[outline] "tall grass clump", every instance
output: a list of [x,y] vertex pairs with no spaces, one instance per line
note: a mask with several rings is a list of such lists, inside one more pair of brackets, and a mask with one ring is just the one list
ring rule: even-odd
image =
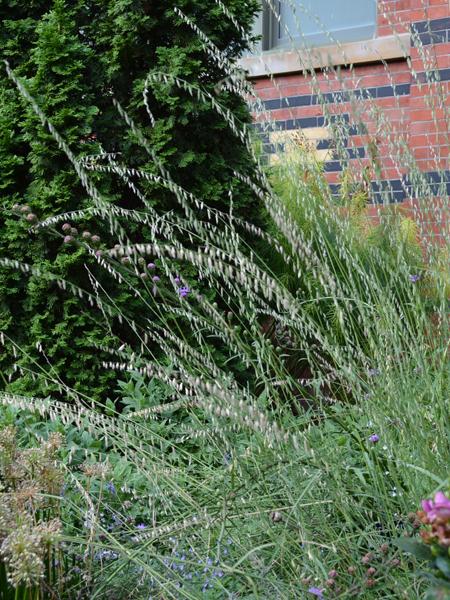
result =
[[[92,354],[103,353],[102,368],[120,375],[101,403],[67,384],[57,372],[39,362],[39,375],[61,394],[44,398],[1,392],[2,426],[17,424],[29,446],[57,431],[66,436],[62,462],[72,482],[59,536],[81,575],[67,586],[50,581],[45,593],[70,598],[352,598],[423,598],[428,586],[416,577],[417,561],[402,553],[400,539],[414,537],[423,524],[414,513],[420,500],[449,485],[448,464],[449,451],[448,274],[444,247],[436,247],[422,236],[423,217],[439,221],[449,202],[443,189],[438,203],[425,205],[423,177],[398,132],[392,132],[372,101],[354,97],[352,116],[359,127],[370,110],[382,125],[394,162],[408,166],[419,196],[414,215],[383,204],[375,221],[368,213],[369,191],[349,167],[337,197],[332,195],[319,162],[302,138],[285,141],[278,163],[268,167],[258,152],[254,131],[224,104],[223,95],[246,98],[264,132],[274,126],[236,66],[196,24],[195,16],[177,9],[177,16],[196,33],[207,56],[223,74],[221,87],[213,93],[175,72],[152,71],[144,81],[142,103],[154,128],[159,125],[145,98],[179,90],[215,112],[253,159],[253,171],[232,173],[261,209],[257,224],[234,213],[234,189],[226,195],[227,210],[221,210],[179,183],[175,173],[167,169],[149,138],[118,98],[111,98],[117,117],[155,169],[125,163],[117,153],[76,156],[21,78],[6,63],[5,70],[19,93],[69,160],[91,202],[75,216],[111,231],[112,244],[73,235],[71,252],[87,252],[103,275],[101,279],[87,266],[89,286],[83,286],[50,270],[2,257],[0,264],[25,278],[41,279],[92,306],[115,335],[110,345],[92,345]],[[75,225],[73,213],[62,213],[32,222],[32,235],[59,235],[61,224]],[[104,182],[117,182],[133,192],[136,206],[126,208],[103,197]],[[150,206],[144,190],[171,194],[178,210],[161,212]],[[328,116],[336,151],[342,153],[347,124]],[[139,306],[139,320],[127,304],[119,303],[104,281],[110,280]],[[232,12],[217,0],[222,16],[245,37]],[[17,219],[24,219],[20,206],[15,208]],[[371,177],[378,177],[374,158]]]

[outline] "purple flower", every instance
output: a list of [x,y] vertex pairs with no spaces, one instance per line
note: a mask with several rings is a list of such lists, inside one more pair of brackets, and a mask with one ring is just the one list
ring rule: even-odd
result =
[[146,525],[142,523],[139,523],[136,527],[136,528],[141,530],[146,529]]
[[374,444],[378,442],[380,438],[379,437],[377,434],[374,434],[369,437],[369,441]]
[[65,244],[69,244],[73,242],[74,240],[74,238],[70,235],[66,235],[68,236],[65,236],[63,241],[64,241]]
[[409,275],[409,278],[412,283],[415,283],[420,280],[420,275],[416,274],[412,275]]
[[181,278],[177,276],[174,279],[174,283],[176,284],[180,284],[181,282]]
[[313,595],[314,595],[319,598],[323,598],[323,590],[319,588],[315,587],[312,587],[308,589],[308,592]]
[[116,494],[116,489],[113,482],[108,482],[105,487],[111,494]]
[[160,281],[160,277],[156,275],[155,276],[154,275],[152,279],[154,282],[158,282]]
[[431,523],[437,519],[442,520],[450,520],[450,499],[442,492],[440,491],[436,493],[434,500],[429,499],[422,501],[422,507]]
[[155,263],[151,263],[153,262],[147,264],[147,268],[151,270],[155,269],[155,265],[156,267]]
[[190,292],[190,290],[188,286],[183,286],[178,289],[177,292],[180,296],[181,297],[186,297]]

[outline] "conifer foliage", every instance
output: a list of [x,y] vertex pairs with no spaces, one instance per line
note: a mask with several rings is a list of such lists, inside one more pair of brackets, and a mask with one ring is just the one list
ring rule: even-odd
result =
[[[102,352],[92,350],[110,345],[116,334],[99,310],[59,288],[48,274],[68,280],[84,289],[92,288],[92,272],[121,310],[125,307],[135,319],[140,315],[139,301],[123,287],[102,276],[95,258],[95,242],[111,246],[118,238],[96,217],[40,229],[32,227],[54,215],[83,210],[93,205],[69,160],[7,75],[5,60],[78,159],[98,153],[117,153],[125,163],[155,173],[155,165],[130,133],[112,101],[117,99],[140,128],[164,167],[173,174],[175,182],[211,206],[228,212],[228,192],[233,188],[234,214],[251,219],[255,204],[250,190],[235,179],[234,172],[249,173],[251,162],[246,149],[227,127],[219,115],[181,89],[169,84],[152,87],[146,99],[156,122],[151,125],[142,93],[149,73],[167,73],[189,82],[199,82],[242,122],[251,120],[243,100],[217,85],[227,74],[208,56],[197,33],[176,13],[178,8],[202,30],[231,61],[247,48],[244,36],[224,14],[219,3],[208,0],[5,0],[0,7],[0,257],[29,265],[32,270],[25,275],[17,269],[0,266],[0,326],[5,342],[0,360],[1,385],[17,392],[44,393],[44,378],[35,375],[50,365],[55,380],[99,398],[109,389],[111,376],[101,370]],[[95,184],[106,201],[124,209],[138,207],[137,197],[123,181],[94,173]],[[148,203],[143,208],[165,213],[178,210],[172,194],[149,181],[141,183]],[[227,0],[226,7],[249,33],[258,2],[246,0]],[[128,234],[135,241],[145,241],[145,224],[128,225]],[[81,235],[92,241],[93,253],[74,241]],[[21,368],[13,371],[15,361]]]

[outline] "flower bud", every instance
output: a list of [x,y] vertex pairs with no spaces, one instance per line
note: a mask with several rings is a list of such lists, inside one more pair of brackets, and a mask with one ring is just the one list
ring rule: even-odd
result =
[[100,242],[100,237],[98,235],[94,235],[91,237],[91,241],[94,243],[96,243]]
[[328,576],[328,577],[333,579],[337,577],[338,575],[337,571],[333,569],[334,570],[329,571]]
[[74,236],[78,235],[78,231],[75,227],[71,227],[70,232],[70,234]]
[[67,232],[71,230],[71,225],[68,223],[64,223],[62,226],[62,231]]
[[64,243],[67,244],[71,244],[74,240],[74,238],[70,235],[68,235],[64,237]]
[[26,220],[31,223],[37,221],[37,216],[35,215],[36,214],[30,213],[26,215]]
[[370,567],[367,571],[367,575],[370,576],[371,576],[375,575],[376,571],[377,570],[373,567]]
[[91,238],[91,233],[88,231],[83,231],[82,233],[82,237],[83,239],[87,239],[87,240]]

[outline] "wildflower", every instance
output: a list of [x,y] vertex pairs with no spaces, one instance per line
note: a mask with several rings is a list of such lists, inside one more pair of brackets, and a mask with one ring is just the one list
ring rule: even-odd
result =
[[116,489],[113,482],[108,482],[105,487],[111,494],[116,494]]
[[174,283],[176,284],[180,284],[181,282],[181,278],[177,276],[174,279]]
[[413,283],[415,283],[419,281],[420,279],[420,275],[416,274],[413,274],[409,276],[410,281]]
[[151,262],[152,263],[148,263],[147,266],[148,269],[151,270],[155,269],[156,266],[155,263]]
[[37,221],[37,216],[35,215],[36,214],[30,213],[26,215],[26,220],[31,223]]
[[74,238],[70,235],[66,235],[63,240],[65,244],[71,244],[74,240]]
[[95,254],[99,259],[103,254],[102,250],[97,250],[95,253]]
[[376,444],[380,439],[378,435],[376,434],[374,434],[369,437],[369,441],[374,444]]
[[31,209],[28,205],[25,205],[20,208],[20,212],[24,213],[28,213],[32,210]]
[[427,518],[431,523],[437,520],[441,521],[445,521],[450,520],[450,499],[442,492],[440,491],[436,493],[434,500],[426,500],[422,501],[422,508],[425,513]]
[[188,286],[182,286],[184,287],[180,287],[177,291],[181,298],[182,297],[186,297],[190,292],[190,290]]
[[310,587],[308,590],[309,593],[319,598],[323,598],[323,590],[319,588],[315,587]]
[[85,239],[90,239],[91,237],[91,233],[88,231],[83,231],[82,234],[82,238]]
[[141,530],[146,529],[146,525],[142,523],[140,523],[136,525],[136,528]]
[[100,241],[100,237],[98,235],[94,235],[91,237],[91,241],[95,244],[95,243],[99,243]]
[[154,282],[158,282],[160,281],[160,277],[156,275],[155,276],[154,275],[152,279]]
[[63,232],[67,232],[71,230],[71,225],[68,223],[64,223],[62,226],[62,230]]

